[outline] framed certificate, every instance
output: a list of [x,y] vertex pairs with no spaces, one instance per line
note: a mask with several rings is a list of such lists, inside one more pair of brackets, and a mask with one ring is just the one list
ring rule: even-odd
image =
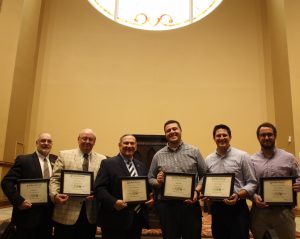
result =
[[212,173],[210,174],[206,174],[204,177],[202,189],[202,193],[204,197],[208,197],[213,200],[222,200],[231,196],[233,192],[234,183],[235,175],[234,173],[228,173],[220,174]]
[[18,184],[17,185],[18,191],[22,197],[30,202],[30,203],[35,204],[43,204],[48,203],[49,187],[49,179],[20,179],[22,180],[18,180]]
[[294,182],[295,184],[295,178],[293,177],[266,177],[260,179],[261,187],[261,192],[262,200],[268,204],[271,205],[290,205],[292,206],[296,205],[296,192],[294,192],[292,186]]
[[163,198],[166,199],[177,199],[181,200],[190,199],[192,198],[194,194],[195,182],[195,174],[179,173],[175,173],[165,172],[164,186],[163,191]]
[[61,170],[61,186],[60,193],[69,195],[70,196],[85,197],[91,195],[93,189],[93,185],[94,179],[93,172],[80,171],[72,170]]
[[147,182],[148,178],[146,177],[138,176],[140,177],[121,177],[122,195],[123,200],[128,203],[139,203],[146,202],[148,199],[147,194],[148,196],[147,187]]

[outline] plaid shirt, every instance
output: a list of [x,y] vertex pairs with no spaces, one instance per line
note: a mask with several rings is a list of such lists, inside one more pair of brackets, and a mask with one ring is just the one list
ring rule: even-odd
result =
[[148,174],[149,182],[151,186],[155,185],[157,181],[156,177],[159,171],[167,172],[186,173],[196,173],[196,186],[199,182],[198,181],[203,177],[206,172],[207,167],[203,158],[198,148],[194,146],[188,144],[182,143],[175,151],[167,146],[166,146],[157,152],[154,156]]

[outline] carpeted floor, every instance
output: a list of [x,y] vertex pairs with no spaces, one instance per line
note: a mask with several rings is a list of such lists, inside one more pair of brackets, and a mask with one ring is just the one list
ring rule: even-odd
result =
[[[202,238],[212,238],[211,227],[211,215],[204,213],[203,215],[202,234]],[[159,229],[143,229],[143,238],[161,238],[161,230]],[[295,237],[296,238],[300,238],[300,232],[297,231]],[[98,228],[97,233],[98,235],[101,234],[101,230],[102,229]],[[9,221],[9,219],[5,219],[7,220],[0,220],[0,224],[4,221]],[[95,237],[98,238],[102,238],[100,237]]]
[[[207,214],[208,213],[203,213],[202,226],[202,238],[212,238],[211,227],[211,215]],[[143,235],[148,237],[148,236],[152,237],[151,236],[155,238],[161,236],[161,230],[159,229],[143,229]],[[300,232],[296,232],[295,238],[300,238]],[[250,237],[253,238],[251,234],[251,231],[250,233]]]
[[[205,213],[204,213],[202,221],[203,222],[202,229],[202,237],[205,238],[210,238],[212,237],[211,228],[211,216]],[[161,236],[161,230],[159,229],[143,229],[143,233],[142,231],[143,236],[148,236],[157,237]]]

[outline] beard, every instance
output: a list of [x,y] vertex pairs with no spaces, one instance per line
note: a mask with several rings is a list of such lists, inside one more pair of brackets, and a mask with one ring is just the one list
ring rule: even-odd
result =
[[260,144],[262,149],[264,149],[269,150],[274,148],[275,146],[275,142],[261,142]]

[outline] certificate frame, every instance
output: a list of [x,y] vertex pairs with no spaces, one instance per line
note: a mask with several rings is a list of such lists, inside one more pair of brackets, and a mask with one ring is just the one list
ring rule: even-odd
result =
[[260,177],[261,192],[261,196],[263,201],[270,205],[280,205],[295,206],[297,203],[297,193],[293,190],[292,186],[295,182],[296,181],[295,177],[262,177],[261,179]]
[[207,197],[213,200],[221,200],[225,199],[229,197],[233,194],[234,185],[235,175],[234,173],[207,173],[209,174],[205,174],[203,181],[202,189],[202,193],[204,197]]
[[122,193],[122,199],[128,204],[145,203],[148,199],[148,186],[147,188],[148,177],[146,176],[141,176],[133,177],[127,176],[129,177],[120,177]]
[[19,179],[17,185],[17,189],[20,194],[24,199],[28,200],[31,204],[36,205],[43,205],[48,203],[49,199],[49,179]]
[[192,199],[194,195],[195,185],[195,175],[197,174],[191,173],[180,173],[168,172],[164,172],[164,176],[163,195],[163,199],[172,200],[181,200]]
[[70,170],[61,170],[61,182],[60,193],[63,194],[76,197],[85,197],[91,195],[93,192],[94,177],[94,173],[90,171]]

